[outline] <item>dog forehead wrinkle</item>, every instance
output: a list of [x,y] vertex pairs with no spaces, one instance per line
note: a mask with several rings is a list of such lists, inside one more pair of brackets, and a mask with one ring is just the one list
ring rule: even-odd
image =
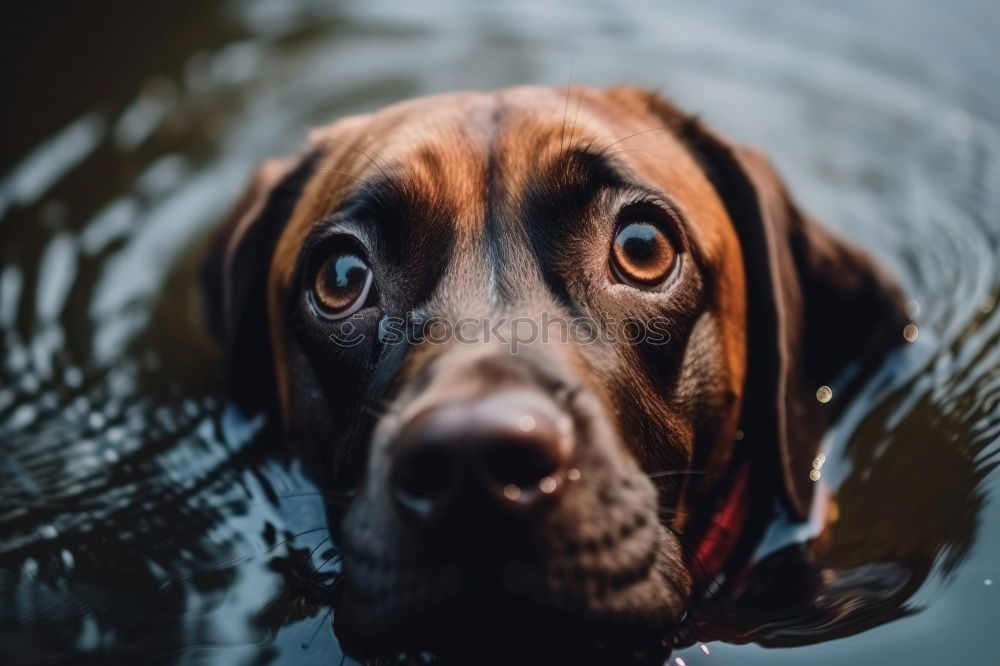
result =
[[425,305],[432,310],[453,310],[456,303],[461,302],[464,310],[482,311],[502,307],[509,275],[530,268],[530,258],[522,256],[515,263],[513,237],[518,236],[516,220],[509,213],[508,194],[512,186],[507,175],[514,169],[504,148],[504,129],[509,114],[501,95],[474,96],[463,114],[441,118],[432,135],[424,136],[412,147],[400,153],[397,158],[416,182],[415,187],[434,190],[439,197],[452,201],[454,213],[450,220],[456,240],[436,295]]
[[[524,294],[546,289],[544,275],[546,268],[539,263],[545,258],[537,255],[535,236],[552,223],[547,214],[537,215],[537,206],[529,205],[532,198],[547,198],[550,205],[558,208],[579,204],[577,194],[560,187],[567,171],[578,171],[572,163],[575,151],[562,149],[562,138],[556,131],[556,126],[532,113],[525,114],[521,108],[509,109],[499,103],[493,114],[484,171],[485,216],[482,231],[485,241],[487,269],[487,293],[491,304],[498,306],[515,302],[523,298]],[[585,173],[581,179],[587,183],[592,181]]]
[[[485,259],[487,268],[487,293],[489,301],[494,307],[499,306],[504,298],[504,277],[511,268],[510,243],[512,236],[517,236],[517,223],[512,218],[508,199],[512,184],[506,175],[513,171],[504,130],[511,112],[505,105],[501,97],[497,97],[494,107],[489,117],[487,139],[486,158],[483,168],[483,191],[485,206],[482,231],[486,253]],[[499,272],[502,265],[505,272]]]
[[[538,102],[524,91],[515,90],[493,95],[475,95],[456,101],[460,114],[444,106],[418,105],[407,114],[391,113],[385,117],[393,120],[369,148],[400,182],[404,191],[451,203],[450,224],[456,237],[455,255],[480,252],[485,260],[478,266],[468,257],[451,256],[447,273],[451,278],[448,292],[482,292],[487,303],[494,308],[521,298],[521,292],[546,284],[529,236],[540,225],[551,225],[547,219],[531,220],[522,200],[527,189],[542,189],[557,204],[574,205],[594,192],[591,183],[619,184],[623,179],[611,160],[586,148],[596,144],[603,123],[593,119],[581,96],[573,125],[559,133],[559,119],[540,111]],[[468,269],[478,269],[483,284],[478,285]],[[563,143],[567,131],[573,144]],[[368,164],[367,172],[374,172],[374,165]]]

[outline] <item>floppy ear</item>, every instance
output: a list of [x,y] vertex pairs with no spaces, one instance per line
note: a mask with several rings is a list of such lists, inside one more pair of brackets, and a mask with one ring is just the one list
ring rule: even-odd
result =
[[651,110],[672,125],[699,160],[724,203],[741,243],[746,276],[748,324],[748,363],[742,424],[748,441],[775,444],[787,501],[795,517],[807,517],[814,488],[810,475],[833,405],[824,405],[817,399],[817,387],[838,383],[838,393],[850,393],[877,364],[888,349],[901,342],[906,320],[903,295],[896,283],[866,252],[829,232],[796,205],[770,161],[759,152],[733,144],[698,121],[679,113],[672,105],[654,95],[649,101]]
[[808,515],[814,486],[810,475],[831,410],[817,399],[817,388],[838,382],[838,389],[848,392],[869,373],[889,348],[900,343],[906,320],[903,294],[893,279],[864,251],[835,236],[796,206],[770,161],[755,151],[726,144],[703,132],[703,147],[714,165],[721,194],[742,241],[748,288],[749,346],[747,397],[773,396],[767,404],[751,403],[763,418],[756,426],[777,443],[785,488],[793,512],[800,517]]
[[313,171],[317,155],[314,151],[299,159],[270,159],[261,164],[219,231],[211,246],[202,271],[206,317],[210,327],[225,347],[233,390],[233,396],[242,407],[257,408],[275,403],[274,373],[269,333],[266,291],[270,262],[277,240],[289,219],[306,183]]

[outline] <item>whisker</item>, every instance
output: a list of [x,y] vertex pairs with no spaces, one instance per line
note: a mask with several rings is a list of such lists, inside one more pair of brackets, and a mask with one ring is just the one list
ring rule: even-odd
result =
[[357,152],[366,158],[372,165],[376,167],[381,174],[387,181],[391,180],[383,167],[378,164],[375,159],[362,149],[360,147],[353,145],[347,146],[353,149]]
[[[705,572],[705,568],[704,563],[700,561],[697,552],[693,551],[684,534],[671,526],[665,524],[664,528],[675,536],[684,553],[685,557],[691,564],[699,569],[703,576]],[[720,612],[725,613],[724,607],[720,598],[705,584],[699,582],[696,576],[692,581],[693,587],[703,594],[705,601],[713,603]],[[688,610],[692,609],[689,602],[685,601],[685,605]]]
[[314,641],[323,625],[324,625],[332,613],[332,607],[321,617],[317,623],[317,625],[308,641],[301,644],[303,650],[309,649]]
[[329,528],[326,525],[308,530],[292,535],[270,547],[265,550],[264,553],[269,553],[281,546],[289,543],[300,537],[325,530]]
[[572,55],[571,56],[569,79],[566,88],[566,98],[564,108],[564,113],[560,135],[560,151],[561,153],[564,147],[565,134],[569,103],[572,90],[574,59]]
[[[349,177],[362,186],[362,188],[368,185],[369,181],[362,177],[344,170],[331,168],[320,170],[329,173],[334,173],[343,175]],[[378,188],[374,188],[369,193],[376,202],[381,206],[388,207],[389,203],[383,197]]]
[[656,156],[653,152],[639,148],[619,148],[611,152],[605,153],[609,155],[614,155],[630,153],[639,153],[651,156]]
[[[341,144],[347,149],[355,151],[367,159],[381,174],[387,181],[391,180],[386,171],[374,158],[357,145],[344,142],[332,137],[324,137],[324,140],[331,141]],[[380,157],[380,155],[376,155],[375,157]]]
[[[332,543],[332,536],[328,536],[319,542],[310,552],[307,558],[300,564],[295,565],[294,569],[295,577],[288,587],[288,592],[292,595],[303,598],[309,598],[310,581],[309,578],[313,578],[315,574],[321,573],[318,569],[312,565],[312,559],[318,549],[326,543]],[[326,566],[333,558],[341,556],[338,550],[334,555],[327,559],[322,566]],[[292,608],[290,606],[281,624],[285,623],[292,612]]]
[[277,495],[277,499],[313,496],[334,496],[351,495],[356,494],[357,490],[353,489],[323,489],[318,487],[314,489],[302,489],[297,492],[290,492],[286,494],[281,494]]
[[341,554],[338,552],[333,555],[325,560],[319,567],[316,567],[316,573],[323,573],[323,569],[330,564],[341,557]]
[[646,475],[648,478],[653,479],[677,476],[692,476],[696,475],[707,476],[717,476],[719,474],[701,470],[669,470],[650,473]]
[[[341,491],[328,491],[316,490],[314,491],[306,491],[277,495],[274,499],[279,502],[288,499],[293,499],[317,497],[327,499],[353,499],[357,494],[357,490]],[[254,506],[272,504],[272,500],[265,500],[256,503]]]
[[576,128],[579,115],[582,106],[583,90],[581,89],[577,97],[577,103],[576,110],[574,115],[573,124],[570,131],[570,137],[572,138]]
[[332,541],[332,536],[328,536],[320,541],[310,552],[308,561],[311,565],[312,556],[313,557],[317,550],[325,544]]
[[673,125],[662,125],[662,126],[646,129],[626,136],[610,144],[600,151],[602,155],[606,155],[611,148],[627,140],[650,132],[673,129]]
[[321,173],[333,173],[346,176],[363,185],[367,184],[367,181],[362,177],[350,172],[344,170],[328,167],[317,170]]

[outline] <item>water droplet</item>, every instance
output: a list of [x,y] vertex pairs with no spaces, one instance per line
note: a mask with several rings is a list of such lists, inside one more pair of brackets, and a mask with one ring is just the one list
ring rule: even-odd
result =
[[912,342],[916,341],[919,335],[919,330],[915,324],[910,323],[905,326],[903,330],[903,335],[904,339],[908,342]]
[[821,473],[818,469],[814,469],[810,471],[809,476],[810,480],[814,482],[818,481],[821,477]]
[[64,371],[64,381],[67,386],[71,388],[78,388],[82,385],[83,379],[83,373],[79,367],[71,366]]
[[103,414],[95,411],[90,414],[88,420],[90,427],[95,430],[100,430],[105,424],[105,418]]
[[518,421],[519,428],[524,432],[530,432],[534,430],[536,426],[536,421],[534,417],[529,414],[525,414],[520,417]]
[[30,578],[36,578],[38,574],[39,568],[37,561],[32,558],[29,558],[24,561],[23,566],[23,571],[25,575]]
[[34,394],[40,387],[40,382],[37,376],[30,372],[22,375],[20,383],[20,386],[23,392],[27,394]]
[[818,388],[816,392],[816,398],[820,403],[824,404],[829,403],[833,396],[832,390],[829,386],[823,385]]
[[12,414],[8,423],[14,431],[24,428],[31,424],[36,419],[36,410],[33,405],[25,404],[19,406]]
[[679,666],[686,666],[686,663],[684,659],[680,657],[676,657],[675,659],[675,663]]
[[812,466],[815,470],[820,470],[826,460],[826,457],[824,453],[820,453],[813,461]]
[[710,654],[710,650],[707,644],[702,643],[699,648],[706,654]]

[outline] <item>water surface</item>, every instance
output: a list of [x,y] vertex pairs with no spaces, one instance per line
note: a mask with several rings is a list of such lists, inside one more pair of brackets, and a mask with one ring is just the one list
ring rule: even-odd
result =
[[992,663],[1000,600],[1000,510],[993,501],[1000,425],[1000,75],[1000,11],[975,2],[815,2],[585,3],[569,2],[422,3],[285,1],[157,2],[94,3],[53,13],[51,4],[4,9],[0,190],[0,648],[4,663],[133,662],[248,664],[341,662],[327,610],[318,604],[329,576],[338,566],[315,489],[277,447],[267,423],[226,406],[219,355],[199,319],[196,276],[200,247],[259,159],[293,152],[309,127],[417,94],[523,83],[640,83],[658,88],[733,136],[767,149],[808,209],[876,253],[902,278],[920,334],[871,383],[829,435],[822,482],[837,490],[841,518],[821,571],[830,578],[828,597],[772,616],[755,609],[716,631],[727,638],[675,654],[690,665]]

